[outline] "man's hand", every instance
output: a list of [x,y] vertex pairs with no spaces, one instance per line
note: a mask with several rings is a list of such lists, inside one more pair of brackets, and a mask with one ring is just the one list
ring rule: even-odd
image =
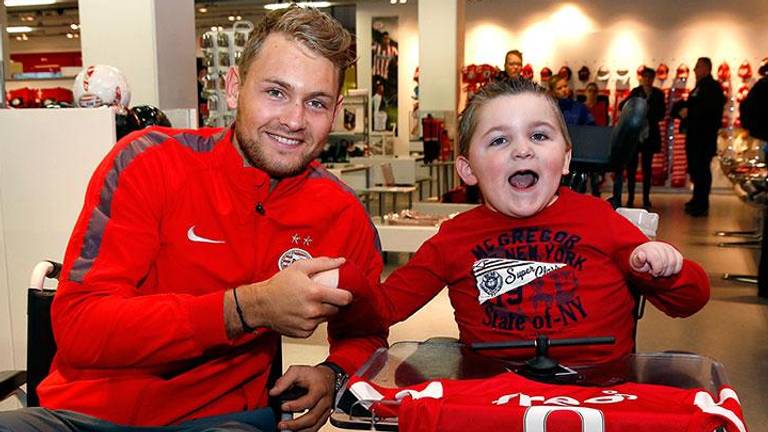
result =
[[307,389],[307,394],[297,399],[281,404],[281,410],[285,412],[297,412],[308,410],[306,413],[290,421],[281,421],[278,425],[278,430],[305,431],[314,432],[324,425],[331,413],[334,393],[335,373],[329,368],[322,366],[290,366],[286,373],[276,381],[275,385],[269,392],[270,396],[274,397],[294,386],[298,386]]
[[[344,263],[344,258],[315,258],[295,262],[266,281],[237,287],[237,295],[244,319],[250,327],[268,327],[284,335],[301,338],[309,337],[320,323],[337,313],[339,308],[348,304],[353,300],[350,292],[313,281],[311,277],[316,274],[336,269]],[[225,317],[228,333],[232,338],[242,332],[242,326],[236,311],[232,292],[225,294]]]
[[683,258],[679,251],[670,245],[662,242],[649,241],[637,247],[631,254],[629,259],[631,268],[635,271],[640,272],[646,272],[655,277],[668,277],[676,274],[680,272],[683,264]]

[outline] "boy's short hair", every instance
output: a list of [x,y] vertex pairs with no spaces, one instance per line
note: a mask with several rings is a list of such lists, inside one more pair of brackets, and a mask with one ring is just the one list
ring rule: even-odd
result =
[[547,102],[555,115],[568,150],[572,147],[571,140],[563,116],[556,99],[549,94],[547,90],[530,80],[502,80],[492,82],[482,88],[468,101],[467,105],[459,117],[459,154],[466,157],[468,156],[471,140],[478,123],[478,111],[492,100],[498,97],[519,95],[529,93],[543,97]]
[[245,81],[248,70],[259,52],[265,39],[272,33],[281,33],[291,39],[301,43],[312,51],[331,61],[336,67],[338,71],[338,92],[342,87],[345,71],[355,61],[352,36],[339,22],[330,16],[314,8],[291,5],[290,7],[269,12],[255,27],[242,53],[238,66],[241,81]]

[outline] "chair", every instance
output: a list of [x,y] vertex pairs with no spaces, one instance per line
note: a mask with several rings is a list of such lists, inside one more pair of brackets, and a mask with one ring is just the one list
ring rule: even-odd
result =
[[371,187],[364,190],[366,194],[378,194],[379,210],[379,216],[384,216],[384,203],[386,194],[391,194],[393,198],[393,212],[397,211],[397,196],[400,194],[408,194],[409,203],[408,208],[412,207],[413,198],[412,194],[416,190],[416,186],[398,186],[395,184],[395,180],[391,164],[389,163],[383,163],[378,167],[381,169],[384,185]]
[[640,135],[646,125],[646,116],[648,108],[647,100],[640,98],[631,98],[625,103],[615,127],[581,126],[569,126],[568,130],[571,137],[573,145],[570,175],[564,178],[564,182],[577,192],[583,193],[586,189],[586,184],[590,174],[599,173],[614,172],[615,176],[613,190],[613,195],[610,201],[616,209],[620,204],[623,185],[623,170],[632,156],[636,151]]
[[[58,279],[61,271],[61,264],[53,261],[40,261],[33,270],[28,290],[27,313],[27,371],[6,371],[0,382],[0,395],[3,399],[15,393],[23,405],[30,407],[39,406],[39,401],[36,391],[37,386],[48,374],[56,349],[56,344],[52,333],[50,310],[54,295],[56,290],[44,288],[45,279]],[[26,393],[20,388],[25,382],[27,384]]]

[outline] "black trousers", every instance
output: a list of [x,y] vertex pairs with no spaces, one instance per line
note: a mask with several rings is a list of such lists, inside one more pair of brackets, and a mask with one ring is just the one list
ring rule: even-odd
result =
[[691,207],[695,209],[709,209],[709,199],[712,183],[711,161],[713,156],[696,155],[689,153],[687,154],[688,172],[693,185],[693,194],[691,202]]
[[627,206],[630,207],[634,205],[634,197],[636,181],[636,174],[638,162],[640,159],[642,162],[643,184],[643,205],[650,203],[651,177],[652,179],[651,167],[654,152],[650,151],[640,151],[635,153],[629,161],[626,169],[627,171],[627,191],[628,195]]
[[224,431],[239,432],[255,432],[274,431],[276,422],[272,410],[268,408],[197,419],[173,426],[155,427],[135,427],[119,425],[75,412],[62,410],[52,410],[44,408],[24,408],[13,411],[0,412],[0,432],[141,432],[220,432]]

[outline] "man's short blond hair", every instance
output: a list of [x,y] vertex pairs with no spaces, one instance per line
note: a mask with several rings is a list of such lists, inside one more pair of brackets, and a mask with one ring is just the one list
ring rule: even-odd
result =
[[251,64],[259,52],[265,39],[272,33],[280,33],[292,39],[301,43],[312,51],[331,61],[336,66],[338,73],[338,92],[342,88],[345,71],[355,60],[352,36],[339,22],[330,16],[314,8],[303,8],[292,4],[290,7],[269,12],[256,26],[245,46],[238,64],[240,79],[244,82]]

